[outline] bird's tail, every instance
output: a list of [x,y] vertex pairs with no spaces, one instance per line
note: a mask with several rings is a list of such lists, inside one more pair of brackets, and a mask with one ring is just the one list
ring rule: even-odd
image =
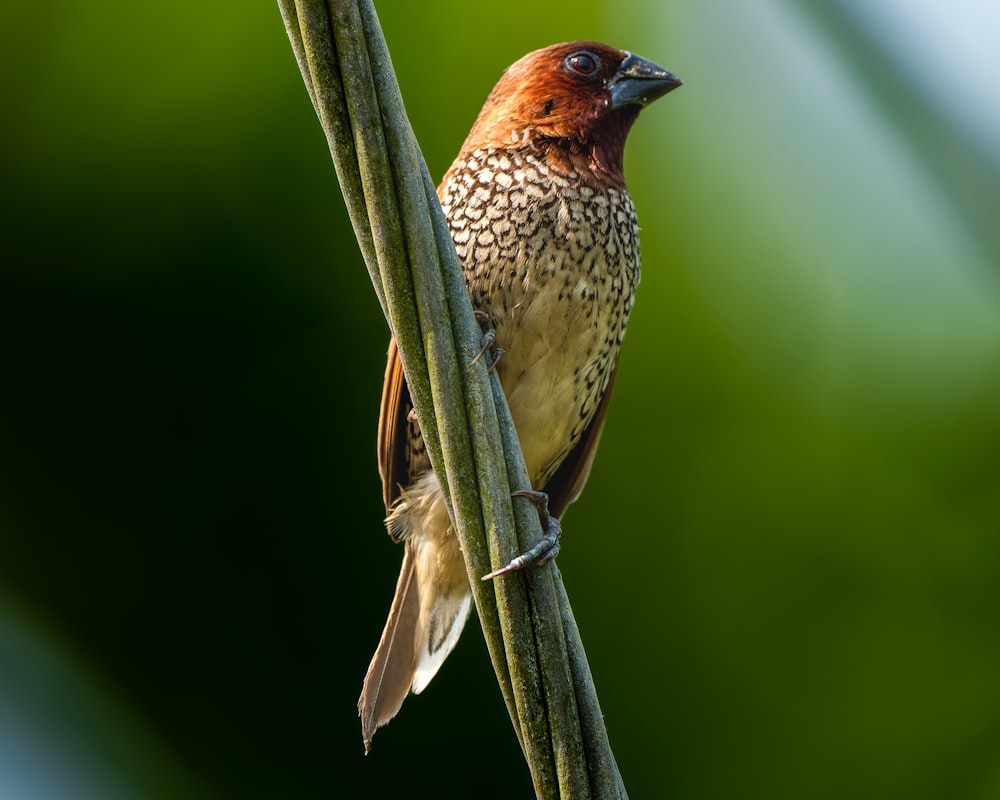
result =
[[471,594],[460,549],[456,538],[449,528],[445,510],[443,527],[433,525],[416,507],[406,505],[408,497],[394,514],[410,514],[412,527],[407,536],[403,562],[390,612],[379,643],[366,675],[358,705],[366,751],[377,728],[385,724],[395,716],[409,692],[419,693],[427,686],[457,642],[470,610]]

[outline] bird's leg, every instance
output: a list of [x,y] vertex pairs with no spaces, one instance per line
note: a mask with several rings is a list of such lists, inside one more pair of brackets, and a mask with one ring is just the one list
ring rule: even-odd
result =
[[[475,365],[486,352],[491,350],[496,338],[496,334],[491,324],[489,314],[480,310],[474,310],[474,314],[483,332],[481,343],[481,348],[477,354],[473,359],[470,365]],[[504,351],[498,348],[492,350],[490,361],[487,368],[489,370],[494,369]]]
[[507,565],[482,577],[483,582],[505,574],[519,570],[531,564],[542,566],[555,558],[558,554],[560,549],[559,540],[561,533],[561,525],[557,519],[548,514],[548,495],[543,492],[531,490],[521,490],[512,492],[512,496],[523,496],[532,501],[537,508],[543,532],[543,537],[537,544],[527,551],[511,560]]

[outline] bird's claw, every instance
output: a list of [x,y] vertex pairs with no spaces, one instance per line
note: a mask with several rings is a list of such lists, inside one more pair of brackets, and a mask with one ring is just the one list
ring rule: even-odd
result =
[[[483,334],[481,341],[481,348],[471,362],[470,366],[475,365],[485,353],[491,350],[492,346],[495,342],[496,336],[495,331],[492,327],[489,315],[481,310],[475,310],[474,315],[482,330]],[[494,348],[491,353],[490,361],[487,367],[488,370],[494,370],[504,351],[498,348]]]
[[543,537],[537,544],[527,551],[511,560],[507,565],[483,576],[481,580],[486,581],[491,580],[499,576],[513,572],[532,564],[541,566],[553,560],[558,554],[560,550],[559,538],[561,534],[561,526],[558,520],[548,514],[548,497],[545,493],[532,490],[520,490],[512,492],[512,496],[524,496],[533,502],[537,507],[543,531]]

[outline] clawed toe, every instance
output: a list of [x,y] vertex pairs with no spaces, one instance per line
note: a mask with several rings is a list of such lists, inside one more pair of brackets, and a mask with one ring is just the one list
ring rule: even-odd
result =
[[558,554],[560,550],[559,539],[561,535],[561,525],[557,519],[548,514],[548,494],[532,490],[520,490],[512,492],[512,496],[524,496],[533,502],[538,510],[543,532],[543,537],[537,544],[527,551],[511,560],[507,565],[483,576],[481,580],[486,581],[491,580],[499,576],[513,572],[532,564],[541,566],[553,560]]
[[470,365],[474,365],[479,361],[481,357],[492,349],[490,361],[486,369],[491,370],[495,368],[504,351],[499,348],[492,348],[496,338],[495,330],[493,329],[489,315],[485,312],[479,310],[475,310],[474,315],[483,332],[480,349],[476,355],[472,360]]

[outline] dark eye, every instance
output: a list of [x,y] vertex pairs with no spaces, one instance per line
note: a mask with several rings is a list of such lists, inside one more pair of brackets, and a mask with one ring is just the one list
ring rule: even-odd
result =
[[586,51],[578,51],[566,57],[564,64],[565,68],[572,72],[585,77],[590,77],[595,75],[600,68],[600,59],[595,55]]

